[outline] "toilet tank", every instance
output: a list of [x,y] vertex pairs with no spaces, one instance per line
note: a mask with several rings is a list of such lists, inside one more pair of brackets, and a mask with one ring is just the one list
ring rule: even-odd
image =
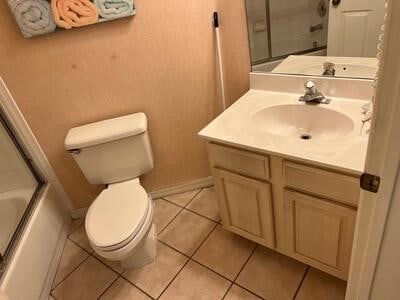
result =
[[145,113],[138,113],[106,120],[70,129],[65,140],[65,148],[73,157],[87,179],[92,184],[108,184],[135,178],[153,169],[153,160],[150,142],[147,131],[147,119]]

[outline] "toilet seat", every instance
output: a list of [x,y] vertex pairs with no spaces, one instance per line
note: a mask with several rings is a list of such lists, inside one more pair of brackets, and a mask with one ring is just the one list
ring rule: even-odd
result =
[[151,200],[144,189],[140,184],[138,179],[134,179],[118,183],[110,184],[107,189],[103,190],[91,205],[87,213],[85,221],[85,227],[90,242],[94,249],[103,252],[114,251],[122,248],[132,241],[144,227],[150,211],[153,212]]

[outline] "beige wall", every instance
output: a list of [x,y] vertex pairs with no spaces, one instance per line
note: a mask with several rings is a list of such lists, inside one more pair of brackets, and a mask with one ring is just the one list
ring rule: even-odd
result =
[[[171,1],[151,0],[153,1],[137,0],[137,16],[69,31],[60,32],[28,40],[23,38],[4,1],[0,1],[0,72],[20,108],[76,208],[88,206],[99,191],[99,187],[90,186],[85,179],[71,157],[64,151],[63,142],[68,129],[78,125],[139,111],[144,111],[148,115],[149,129],[155,160],[155,170],[143,177],[143,183],[149,191],[171,186],[210,175],[204,143],[197,137],[196,133],[217,115],[219,98],[216,74],[215,45],[212,24],[212,13],[217,6],[216,1],[181,0]],[[227,16],[222,28],[228,99],[230,104],[248,90],[249,57],[244,12],[244,0],[218,0],[221,17]]]

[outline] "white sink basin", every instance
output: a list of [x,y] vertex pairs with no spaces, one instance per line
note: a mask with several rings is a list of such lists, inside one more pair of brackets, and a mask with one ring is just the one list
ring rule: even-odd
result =
[[290,104],[286,105],[277,105],[263,109],[255,113],[252,119],[258,128],[271,134],[284,137],[309,140],[331,140],[340,138],[345,136],[352,132],[354,128],[354,122],[347,116],[339,112],[322,107],[323,104],[318,105],[297,104],[299,105]]

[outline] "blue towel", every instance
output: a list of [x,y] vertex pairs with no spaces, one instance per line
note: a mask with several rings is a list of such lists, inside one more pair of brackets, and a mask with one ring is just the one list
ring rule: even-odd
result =
[[51,10],[50,3],[44,0],[7,0],[13,14],[22,32],[25,37],[31,37],[52,32],[56,29],[56,25],[53,19]]
[[119,18],[135,14],[135,11],[134,0],[93,0],[94,4],[98,7],[100,16],[105,19],[112,19]]

